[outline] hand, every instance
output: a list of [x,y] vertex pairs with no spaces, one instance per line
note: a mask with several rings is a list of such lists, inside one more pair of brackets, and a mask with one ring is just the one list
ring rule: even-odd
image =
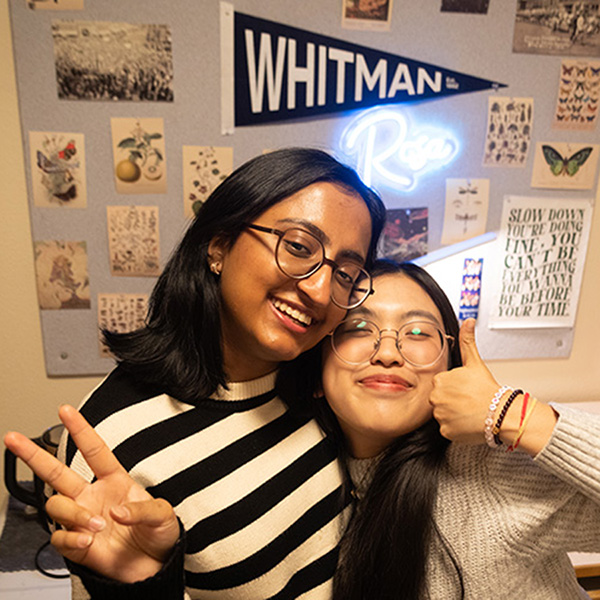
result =
[[58,493],[50,498],[46,505],[47,514],[66,529],[54,531],[51,540],[56,549],[69,560],[83,565],[109,578],[128,583],[140,581],[157,573],[179,537],[179,526],[174,512],[168,501],[154,498],[132,479],[100,437],[75,408],[65,405],[60,408],[59,415],[75,443],[97,478],[93,483],[89,483],[25,436],[15,432],[6,433],[4,444]]
[[475,319],[467,319],[460,328],[459,341],[463,366],[437,374],[434,378],[434,386],[430,398],[430,403],[433,407],[433,415],[440,425],[440,433],[445,437],[456,442],[468,444],[478,444],[485,443],[483,431],[491,400],[500,387],[479,355],[475,339]]

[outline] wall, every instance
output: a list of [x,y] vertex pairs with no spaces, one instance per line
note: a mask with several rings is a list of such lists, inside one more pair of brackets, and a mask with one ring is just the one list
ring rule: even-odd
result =
[[[75,404],[101,379],[97,377],[47,378],[44,362],[39,315],[35,285],[29,214],[26,193],[22,146],[7,0],[0,0],[0,128],[0,182],[0,202],[3,209],[0,221],[0,270],[1,291],[0,328],[2,339],[0,350],[0,432],[3,436],[10,428],[31,436],[38,435],[47,427],[57,421],[57,407],[63,403]],[[0,505],[7,498],[3,484],[0,488]]]
[[[1,199],[4,213],[0,223],[0,252],[3,258],[0,264],[2,285],[0,323],[3,339],[0,355],[2,367],[0,374],[0,431],[16,429],[33,436],[56,421],[56,408],[63,402],[77,404],[85,393],[100,380],[96,377],[48,378],[45,371],[34,277],[30,224],[26,192],[26,178],[23,155],[8,12],[8,0],[0,0],[0,131],[2,142],[0,146]],[[596,213],[593,223],[572,351],[569,359],[504,361],[493,361],[490,366],[499,381],[524,387],[544,400],[577,401],[597,401],[600,387],[600,354],[596,345],[600,335],[596,294],[599,290],[600,262],[600,215]],[[462,39],[455,38],[449,53],[456,56],[469,56],[470,49]],[[462,69],[468,73],[486,73],[469,65]],[[420,56],[406,52],[418,59],[437,61],[433,56]],[[502,73],[489,72],[490,79],[496,76],[503,82]],[[269,133],[275,140],[278,129],[269,127]],[[274,19],[285,20],[279,7]],[[240,135],[244,140],[253,134],[246,132]]]

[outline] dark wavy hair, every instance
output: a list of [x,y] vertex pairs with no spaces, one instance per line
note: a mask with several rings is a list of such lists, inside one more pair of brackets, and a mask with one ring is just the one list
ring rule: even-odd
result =
[[[340,561],[334,581],[334,600],[397,599],[418,600],[426,596],[426,572],[427,556],[433,536],[438,535],[455,568],[462,589],[462,575],[451,548],[436,529],[433,517],[440,472],[444,462],[449,441],[441,436],[437,422],[432,419],[418,429],[396,439],[387,449],[378,463],[371,483],[365,495],[356,506],[340,547]],[[337,450],[344,465],[349,455],[343,434],[335,415],[321,396],[321,344],[329,343],[327,338],[318,346],[282,367],[279,377],[280,393],[295,410],[313,412]],[[375,263],[371,271],[374,279],[386,275],[403,274],[419,284],[434,302],[442,317],[445,332],[456,340],[450,348],[448,369],[462,365],[458,340],[459,325],[453,309],[446,295],[434,279],[422,268],[414,264],[380,260]]]
[[372,261],[385,218],[385,208],[379,196],[362,182],[356,172],[321,150],[305,148],[288,148],[259,156],[242,165],[217,187],[203,205],[159,277],[150,298],[148,317],[144,328],[128,333],[103,332],[105,342],[122,367],[147,384],[159,386],[162,391],[180,400],[192,403],[213,393],[219,385],[227,385],[223,365],[220,319],[220,291],[218,279],[209,271],[207,254],[210,241],[217,236],[231,246],[246,226],[272,206],[316,182],[330,182],[348,189],[363,199],[371,215],[371,242],[367,259],[368,265]]

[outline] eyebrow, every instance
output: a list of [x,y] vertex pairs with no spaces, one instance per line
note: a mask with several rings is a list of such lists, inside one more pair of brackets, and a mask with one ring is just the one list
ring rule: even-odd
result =
[[[285,224],[291,224],[306,229],[318,239],[319,239],[324,246],[331,244],[331,241],[325,232],[313,223],[304,219],[296,218],[287,218],[278,220],[278,223]],[[340,257],[348,259],[363,265],[366,259],[366,258],[359,253],[353,250],[348,249],[340,251]]]
[[[441,327],[442,325],[434,314],[429,311],[418,309],[414,309],[400,314],[400,319],[407,322],[415,318],[424,318],[432,321]],[[356,309],[349,311],[349,316],[354,316],[356,315],[360,317],[371,318],[376,318],[375,312],[364,306],[361,306]]]

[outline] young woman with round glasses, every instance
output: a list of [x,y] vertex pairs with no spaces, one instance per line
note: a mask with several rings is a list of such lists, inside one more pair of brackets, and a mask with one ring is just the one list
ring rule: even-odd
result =
[[[373,294],[344,320],[322,344],[286,367],[286,383],[297,392],[302,406],[311,402],[324,429],[336,440],[341,458],[347,465],[354,511],[340,548],[340,561],[334,584],[334,600],[395,599],[493,599],[561,600],[587,597],[577,583],[567,551],[600,551],[600,418],[565,407],[542,404],[521,390],[501,389],[477,353],[472,320],[465,323],[460,332],[451,304],[434,280],[418,265],[378,262],[373,271]],[[322,361],[322,377],[306,375],[318,372],[317,361]]]
[[351,170],[319,150],[291,149],[265,154],[243,165],[219,186],[203,206],[159,278],[152,295],[146,327],[129,334],[103,333],[119,365],[77,410],[65,406],[59,412],[71,435],[62,449],[62,459],[70,468],[62,468],[18,434],[8,434],[6,444],[59,492],[48,501],[47,513],[64,528],[53,534],[53,541],[94,598],[179,598],[185,593],[192,598],[293,598],[306,594],[313,598],[329,598],[343,521],[343,478],[335,453],[313,418],[289,410],[276,385],[278,366],[316,345],[344,317],[347,309],[358,307],[372,291],[368,271],[386,213],[380,200]]

